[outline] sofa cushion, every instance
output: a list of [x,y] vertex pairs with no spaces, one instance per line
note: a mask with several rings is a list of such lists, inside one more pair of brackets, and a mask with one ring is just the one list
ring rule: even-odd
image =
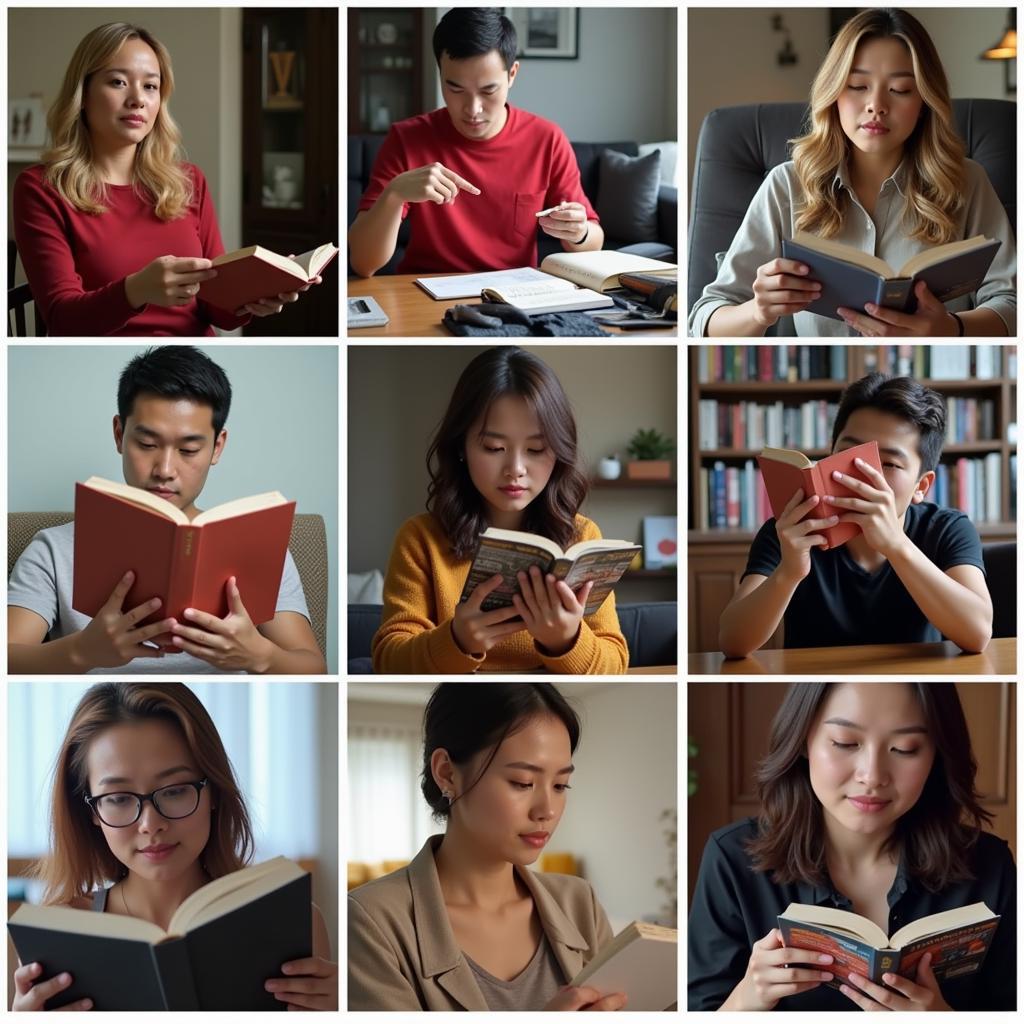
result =
[[656,241],[658,237],[657,211],[660,182],[660,150],[641,157],[630,157],[611,150],[606,150],[601,154],[599,188],[596,206],[606,236],[625,244]]

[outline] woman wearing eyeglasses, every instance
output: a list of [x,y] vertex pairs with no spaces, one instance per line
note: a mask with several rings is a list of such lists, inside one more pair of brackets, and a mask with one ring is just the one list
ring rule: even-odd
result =
[[[57,758],[52,804],[52,851],[37,867],[46,885],[44,903],[144,919],[165,930],[179,904],[206,883],[246,866],[254,846],[249,816],[224,747],[207,710],[184,684],[103,683],[89,689],[77,706]],[[281,965],[281,977],[267,979],[267,989],[293,1010],[332,1010],[337,1008],[337,964],[332,962],[329,941],[321,912],[313,905],[312,956]],[[64,972],[36,985],[43,965],[30,963],[16,969],[13,1010],[37,1010],[73,982]],[[87,1011],[93,1005],[87,997],[62,1009]],[[47,974],[60,965],[47,964]]]

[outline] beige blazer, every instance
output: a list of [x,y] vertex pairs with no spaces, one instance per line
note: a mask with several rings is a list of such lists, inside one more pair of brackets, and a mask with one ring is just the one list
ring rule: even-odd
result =
[[[432,836],[407,867],[352,890],[348,900],[348,1010],[419,1010],[442,1011],[483,1010],[489,1009],[450,928],[433,856],[443,837]],[[589,884],[579,877],[534,872],[517,867],[517,872],[531,892],[544,931],[568,983],[612,936],[610,925]]]

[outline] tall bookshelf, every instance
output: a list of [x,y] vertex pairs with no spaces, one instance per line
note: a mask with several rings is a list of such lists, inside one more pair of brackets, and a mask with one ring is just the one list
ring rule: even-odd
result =
[[[721,346],[718,357],[738,379],[753,368],[755,379],[702,380],[701,363],[705,350],[697,346],[689,348],[688,409],[689,437],[688,566],[690,650],[716,650],[718,619],[739,581],[756,528],[716,527],[700,528],[701,470],[719,464],[741,468],[761,450],[739,446],[701,448],[700,402],[710,398],[722,403],[752,402],[762,406],[780,402],[787,408],[814,401],[836,404],[846,386],[874,369],[887,373],[907,372],[949,399],[975,399],[978,403],[991,402],[991,437],[962,441],[945,443],[940,463],[954,468],[958,458],[983,459],[989,455],[999,466],[998,518],[975,523],[984,542],[1015,539],[1015,508],[1011,473],[1011,457],[1016,455],[1016,440],[1011,440],[1010,425],[1016,422],[1016,345],[994,346],[993,377],[980,380],[969,372],[961,379],[939,379],[913,372],[931,364],[926,351],[940,346],[915,346],[845,345],[845,373],[835,373],[827,354],[834,346]],[[781,360],[797,365],[796,379],[757,380],[758,359],[771,358],[774,373],[782,372]],[[798,448],[814,459],[829,454],[829,437],[823,446],[783,445]],[[816,377],[799,372],[800,357],[804,358],[805,370],[816,350],[819,372]],[[975,365],[976,346],[969,346],[971,368]],[[781,646],[781,627],[770,646]]]

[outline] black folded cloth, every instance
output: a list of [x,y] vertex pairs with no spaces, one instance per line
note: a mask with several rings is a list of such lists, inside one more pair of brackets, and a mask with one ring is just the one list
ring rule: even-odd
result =
[[572,337],[611,336],[609,332],[602,330],[587,315],[576,312],[552,313],[531,316],[513,305],[498,303],[483,303],[470,306],[460,305],[446,310],[442,323],[453,335],[465,337],[522,337],[539,336]]

